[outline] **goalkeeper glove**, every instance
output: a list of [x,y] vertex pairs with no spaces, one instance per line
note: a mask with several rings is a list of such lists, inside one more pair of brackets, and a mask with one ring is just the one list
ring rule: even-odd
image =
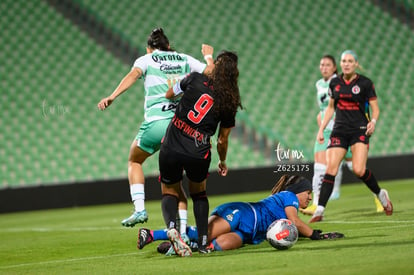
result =
[[319,240],[330,239],[334,239],[343,238],[344,236],[345,235],[339,232],[330,232],[322,233],[322,231],[320,230],[313,230],[312,235],[309,237],[313,240]]

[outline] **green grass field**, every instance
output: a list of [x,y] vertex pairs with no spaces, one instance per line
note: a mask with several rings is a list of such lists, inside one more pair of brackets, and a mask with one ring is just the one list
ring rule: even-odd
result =
[[[307,239],[300,239],[291,249],[284,251],[275,250],[266,241],[259,245],[248,245],[235,251],[215,252],[209,255],[196,254],[187,258],[169,257],[156,253],[157,242],[148,245],[142,250],[136,249],[136,240],[137,228],[123,228],[120,224],[120,220],[129,214],[132,206],[128,204],[122,204],[6,214],[0,215],[0,274],[176,274],[346,274],[414,274],[414,179],[379,183],[388,190],[394,205],[394,216],[386,216],[382,213],[376,213],[373,196],[363,184],[350,184],[342,186],[340,199],[329,202],[324,221],[311,226],[326,231],[339,231],[345,234],[345,238],[340,240],[314,241]],[[256,201],[268,195],[264,191],[223,196],[210,196],[210,209],[221,203],[231,201]],[[154,229],[164,227],[159,200],[146,203],[150,218],[145,226]],[[192,218],[192,206],[190,203],[190,224],[195,224]],[[305,221],[309,221],[309,216],[300,215]]]

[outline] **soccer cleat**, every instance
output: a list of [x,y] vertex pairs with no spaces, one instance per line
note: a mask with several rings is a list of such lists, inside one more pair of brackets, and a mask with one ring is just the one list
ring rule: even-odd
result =
[[388,215],[392,215],[393,211],[393,206],[389,198],[389,196],[387,190],[383,189],[381,189],[379,195],[378,193],[378,198],[380,201],[387,216]]
[[183,241],[179,233],[175,228],[172,228],[167,231],[167,235],[171,243],[174,250],[178,256],[182,257],[191,256],[192,254],[191,248]]
[[208,254],[213,252],[214,251],[214,247],[212,243],[208,244],[210,245],[204,246],[198,249],[199,253],[202,254]]
[[[176,254],[170,242],[162,242],[162,243],[158,245],[157,250],[158,252],[167,256],[169,256],[176,255]],[[191,248],[192,252],[194,252],[198,251],[198,246],[197,242],[194,242],[190,241],[189,246]]]
[[172,246],[170,242],[170,246],[167,252],[163,254],[165,254],[165,256],[170,256],[177,255],[175,251],[173,246]]
[[376,195],[374,193],[374,200],[376,207],[376,212],[378,212],[379,213],[384,211],[384,209],[381,203]]
[[190,243],[188,244],[192,251],[193,252],[199,251],[198,250],[198,243],[196,242],[190,241]]
[[145,209],[143,210],[138,212],[134,212],[131,216],[125,219],[121,222],[122,225],[126,227],[133,227],[138,223],[142,223],[147,222],[148,218],[148,216],[146,211]]
[[137,248],[139,249],[143,249],[144,246],[150,243],[154,240],[152,235],[149,229],[144,228],[140,228],[138,231],[138,235]]
[[309,222],[310,223],[319,222],[323,220],[323,212],[325,211],[321,210],[316,210]]
[[304,209],[302,208],[299,209],[300,212],[306,215],[313,215],[316,210],[317,206],[318,205],[313,204]]

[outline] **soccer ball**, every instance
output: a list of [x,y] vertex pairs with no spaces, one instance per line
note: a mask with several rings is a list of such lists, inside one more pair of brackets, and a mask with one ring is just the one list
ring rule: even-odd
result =
[[290,220],[286,219],[280,219],[275,221],[269,226],[267,230],[266,237],[267,241],[269,242],[271,246],[279,250],[285,250],[290,248],[297,242],[298,238],[298,232],[297,228]]

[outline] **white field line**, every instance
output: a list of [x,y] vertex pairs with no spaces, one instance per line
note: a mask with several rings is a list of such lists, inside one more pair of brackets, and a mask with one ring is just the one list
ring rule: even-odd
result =
[[78,258],[66,259],[50,261],[27,263],[18,264],[5,266],[0,266],[0,270],[3,269],[7,269],[23,267],[39,265],[57,264],[74,262],[101,259],[107,259],[117,257],[122,257],[126,256],[137,255],[136,251],[135,253],[129,253],[119,254],[100,256],[88,257]]
[[[0,232],[71,232],[92,231],[98,231],[121,230],[129,230],[131,229],[119,226],[114,226],[112,227],[36,227],[30,228],[24,227],[6,228],[0,229]],[[325,220],[321,223],[332,224],[399,224],[397,223],[406,224],[414,224],[414,220],[388,220],[366,221],[363,220],[359,221],[349,221],[339,220],[325,221]]]
[[413,220],[410,220],[406,221],[328,221],[323,223],[330,224],[339,224],[337,225],[344,224],[372,224],[376,225],[378,224],[383,226],[368,227],[366,228],[351,229],[341,230],[340,228],[336,231],[340,231],[341,233],[345,233],[345,235],[349,232],[357,232],[368,231],[372,232],[372,230],[376,228],[378,230],[385,230],[401,228],[409,227],[413,228],[414,222]]

